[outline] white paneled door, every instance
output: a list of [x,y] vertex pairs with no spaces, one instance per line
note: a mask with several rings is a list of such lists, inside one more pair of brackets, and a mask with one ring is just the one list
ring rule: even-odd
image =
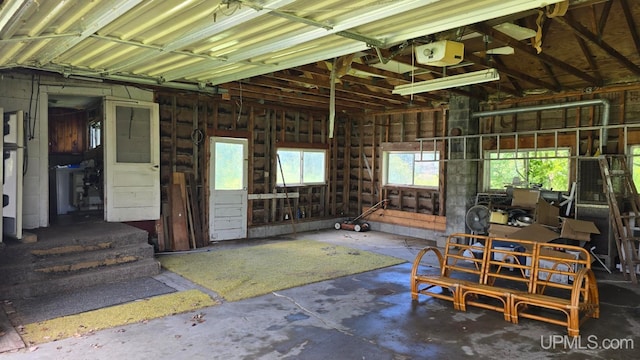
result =
[[158,104],[147,102],[131,100],[107,99],[105,103],[105,139],[104,152],[105,202],[105,220],[112,222],[147,220],[160,219],[160,180],[159,111]]
[[210,182],[209,217],[210,241],[228,240],[246,238],[247,234],[247,205],[248,143],[247,139],[211,137],[210,141],[209,184]]

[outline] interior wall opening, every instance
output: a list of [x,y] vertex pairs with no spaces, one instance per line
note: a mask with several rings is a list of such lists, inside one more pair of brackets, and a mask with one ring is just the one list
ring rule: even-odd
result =
[[96,97],[59,95],[50,95],[48,101],[48,158],[49,180],[49,218],[51,224],[84,220],[88,217],[102,219],[104,210],[103,203],[104,196],[103,167],[103,120],[102,97]]

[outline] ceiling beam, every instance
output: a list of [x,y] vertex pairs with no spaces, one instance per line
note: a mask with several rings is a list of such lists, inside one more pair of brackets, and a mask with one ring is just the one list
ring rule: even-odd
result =
[[602,82],[586,73],[543,52],[539,54],[537,52],[534,48],[490,27],[483,24],[477,24],[472,27],[477,31],[490,36],[495,39],[504,43],[540,60],[549,65],[557,67],[568,73],[573,75],[595,86],[601,86]]
[[596,35],[591,32],[580,23],[569,17],[557,17],[553,19],[573,30],[580,37],[598,46],[609,55],[618,61],[622,65],[635,74],[640,76],[640,68],[606,42]]
[[[291,104],[303,104],[307,107],[328,111],[329,107],[328,95],[320,95],[320,96],[304,94],[299,92],[290,92],[290,93],[267,87],[237,82],[224,83],[220,87],[238,96],[249,97],[254,99]],[[363,106],[362,102],[356,101],[342,97],[336,97],[336,106],[340,108],[363,110],[367,110]],[[376,110],[385,109],[384,105],[372,103],[366,108]]]
[[[611,8],[613,4],[613,1],[609,1],[605,3],[601,12],[600,18],[598,22],[597,30],[597,34],[600,39],[604,32],[604,29],[606,25]],[[591,8],[594,8],[593,4]]]
[[620,1],[627,24],[628,28],[635,46],[637,54],[640,54],[640,37],[637,30],[636,25],[627,0],[620,0]]
[[494,67],[501,72],[506,74],[511,77],[524,81],[528,82],[537,86],[547,89],[551,91],[558,92],[562,89],[560,85],[556,82],[555,86],[554,84],[553,84],[527,74],[507,67],[503,63],[489,64],[486,59],[472,54],[465,54],[465,59],[473,62],[477,64],[481,64],[487,67]]
[[[403,96],[392,95],[387,92],[377,92],[353,87],[342,84],[336,84],[335,90],[342,93],[343,98],[346,93],[346,98],[356,101],[360,101],[367,104],[379,104],[381,100],[389,103],[389,106],[399,106],[406,104],[407,100]],[[288,75],[281,72],[264,75],[264,77],[283,80],[293,82],[315,86],[319,88],[328,89],[330,88],[330,84],[328,80],[303,77],[299,76]],[[419,105],[430,106],[431,102],[418,100]],[[326,94],[327,99],[330,94]]]

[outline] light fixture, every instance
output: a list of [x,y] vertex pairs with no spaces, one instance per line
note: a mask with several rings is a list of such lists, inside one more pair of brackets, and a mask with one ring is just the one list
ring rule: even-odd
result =
[[431,80],[396,86],[392,92],[393,94],[406,95],[451,88],[499,80],[499,74],[497,70],[491,67],[490,69],[439,78]]

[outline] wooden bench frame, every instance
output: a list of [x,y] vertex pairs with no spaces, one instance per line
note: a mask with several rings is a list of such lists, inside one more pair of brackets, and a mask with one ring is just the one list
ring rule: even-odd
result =
[[[526,260],[535,257],[536,241],[531,241],[489,237],[488,242],[488,255],[485,261],[482,282],[478,284],[461,284],[459,290],[460,310],[466,311],[466,304],[495,311],[503,312],[505,321],[511,321],[511,295],[515,292],[522,292],[527,293],[532,291],[533,283],[528,275],[534,271],[534,262]],[[480,295],[498,300],[502,306],[496,306],[479,299]],[[496,286],[496,279],[513,287]]]
[[[488,240],[488,236],[457,233],[448,236],[444,250],[444,255],[437,247],[428,247],[421,250],[417,255],[413,263],[411,278],[411,294],[413,300],[417,300],[420,294],[451,301],[455,309],[459,309],[459,293],[458,289],[461,284],[474,282],[474,280],[465,279],[461,277],[476,277],[475,281],[480,284],[485,261],[484,256],[488,253],[484,250]],[[439,274],[428,275],[419,273],[423,257],[432,251],[437,257],[439,268]],[[474,245],[481,242],[483,246]],[[479,253],[483,256],[475,257]]]
[[[569,336],[579,336],[579,326],[589,318],[599,318],[599,294],[594,273],[591,269],[591,258],[589,252],[583,248],[576,246],[560,244],[540,243],[537,247],[537,262],[533,273],[538,276],[531,276],[533,291],[525,293],[513,293],[510,298],[511,322],[518,324],[519,317],[542,321],[567,327]],[[558,311],[563,314],[564,319],[558,319],[541,313],[535,314],[527,311],[529,307],[534,307]],[[559,257],[553,251],[560,251],[577,253],[574,259]],[[554,276],[566,276],[574,279],[566,283],[551,281]],[[547,293],[551,288],[569,295],[566,297],[558,297],[554,294]],[[551,267],[543,267],[539,266],[542,261],[549,263]]]
[[[411,288],[412,300],[417,301],[420,294],[451,301],[456,310],[466,311],[466,306],[469,305],[502,312],[506,321],[518,323],[519,318],[527,318],[566,326],[570,336],[579,336],[579,327],[587,318],[599,318],[599,296],[595,277],[590,267],[591,261],[590,254],[583,248],[569,245],[545,243],[516,239],[501,238],[457,233],[449,236],[445,245],[444,256],[438,248],[429,247],[421,250],[414,260],[411,276]],[[423,257],[431,251],[436,254],[440,268],[439,275],[426,275],[419,273]],[[534,307],[561,312],[566,319],[559,319],[555,316],[548,316],[542,313],[531,313],[526,310]],[[572,278],[572,282],[563,283],[551,280],[558,276]],[[519,251],[513,251],[496,245],[510,244]],[[484,296],[498,301],[499,305],[486,302]],[[457,273],[467,274],[465,279],[453,276]],[[575,252],[576,257],[567,256],[567,251]],[[551,290],[559,294],[549,294]],[[506,267],[512,271],[505,271]]]

